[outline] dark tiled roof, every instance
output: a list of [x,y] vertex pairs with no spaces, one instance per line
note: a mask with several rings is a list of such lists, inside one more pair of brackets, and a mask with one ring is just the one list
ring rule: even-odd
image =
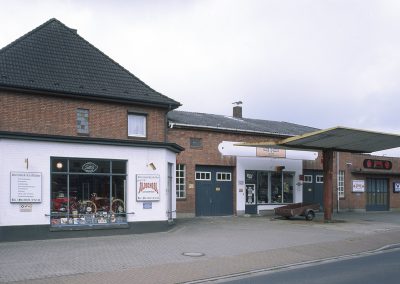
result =
[[91,98],[99,98],[108,99],[153,105],[178,107],[179,103],[155,91],[77,34],[76,30],[71,29],[56,19],[51,19],[35,29],[0,50],[0,88],[11,88],[59,93]]
[[213,129],[221,131],[244,132],[264,134],[280,136],[294,136],[319,130],[315,128],[286,122],[263,120],[258,119],[240,118],[236,118],[227,116],[192,112],[180,111],[172,111],[168,113],[168,119],[170,123],[174,123],[176,127],[195,128],[204,128]]

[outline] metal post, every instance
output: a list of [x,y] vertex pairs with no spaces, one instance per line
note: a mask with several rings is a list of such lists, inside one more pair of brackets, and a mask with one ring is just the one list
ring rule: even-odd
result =
[[323,161],[324,183],[324,194],[323,198],[324,204],[324,221],[329,223],[332,219],[333,203],[333,150],[329,149],[325,149],[327,150],[323,150]]

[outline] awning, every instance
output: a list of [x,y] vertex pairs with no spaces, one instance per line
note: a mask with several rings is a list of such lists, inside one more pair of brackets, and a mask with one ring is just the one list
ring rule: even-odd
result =
[[335,151],[357,153],[369,153],[394,148],[400,146],[400,135],[377,132],[350,128],[338,126],[332,128],[308,133],[301,135],[273,142],[240,143],[236,145],[244,146],[288,148],[310,150],[325,150],[327,149]]

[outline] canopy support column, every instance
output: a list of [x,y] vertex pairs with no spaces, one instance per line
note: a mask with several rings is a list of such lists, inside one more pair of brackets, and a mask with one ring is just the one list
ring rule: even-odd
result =
[[324,194],[323,198],[324,212],[324,220],[325,222],[329,222],[332,220],[333,204],[333,150],[329,149],[325,149],[322,153],[323,153],[323,162],[324,184]]

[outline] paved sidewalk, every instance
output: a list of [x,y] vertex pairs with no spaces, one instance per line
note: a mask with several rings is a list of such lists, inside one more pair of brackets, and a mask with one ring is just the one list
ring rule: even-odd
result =
[[[315,221],[307,222],[302,219],[288,220],[274,219],[267,217],[222,217],[179,220],[176,226],[168,232],[150,234],[113,236],[89,238],[32,241],[28,242],[0,243],[0,282],[37,283],[179,283],[242,272],[356,253],[380,248],[388,244],[400,243],[400,212],[387,212],[383,213],[342,213],[333,217],[337,222],[326,224],[321,221],[321,214]],[[185,252],[201,253],[205,255],[198,257],[183,256]]]

